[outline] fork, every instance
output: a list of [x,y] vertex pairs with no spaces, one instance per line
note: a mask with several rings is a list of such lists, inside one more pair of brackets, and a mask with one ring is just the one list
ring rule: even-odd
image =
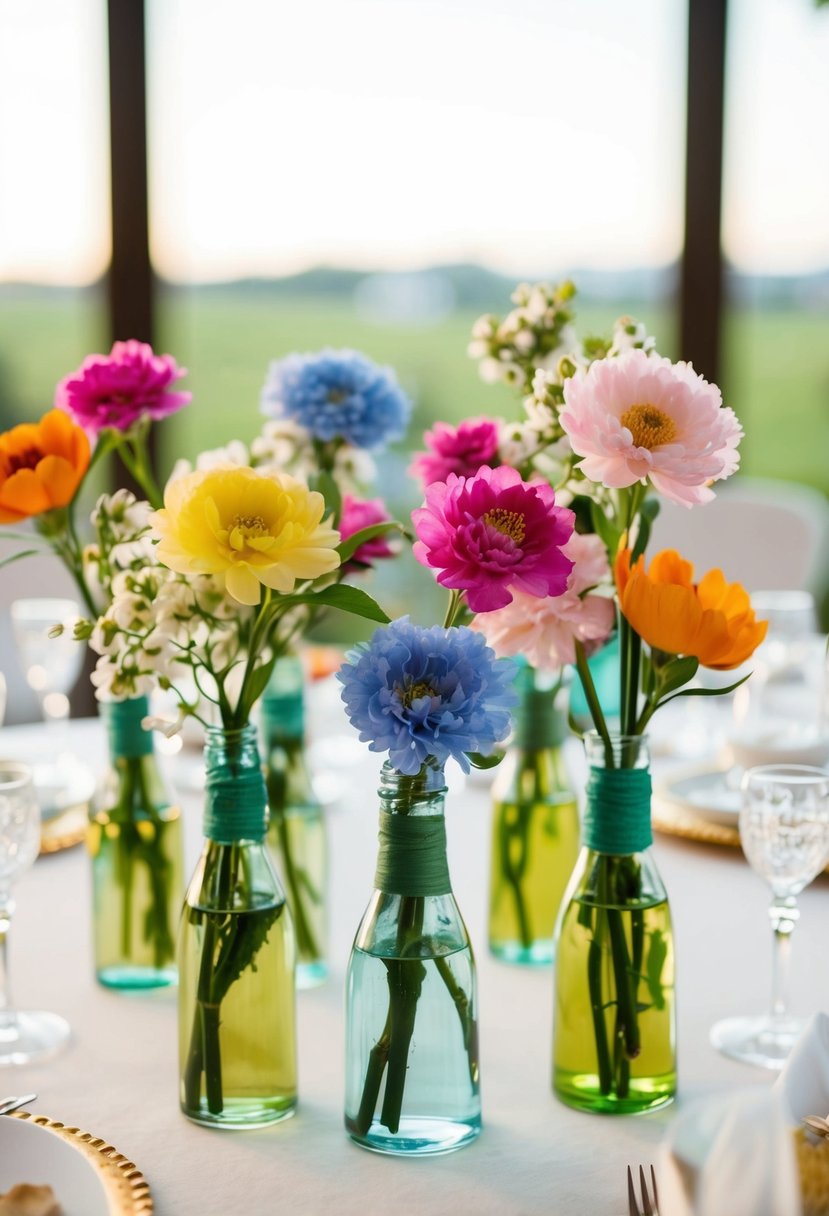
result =
[[37,1098],[38,1094],[30,1094],[20,1097],[9,1097],[4,1099],[0,1099],[0,1115],[8,1114],[32,1102]]
[[633,1177],[630,1166],[627,1167],[627,1177],[629,1216],[659,1216],[658,1209],[658,1194],[654,1170],[651,1164],[650,1169],[652,1198],[649,1194],[643,1166],[639,1166],[639,1179],[641,1195],[641,1209],[637,1200]]

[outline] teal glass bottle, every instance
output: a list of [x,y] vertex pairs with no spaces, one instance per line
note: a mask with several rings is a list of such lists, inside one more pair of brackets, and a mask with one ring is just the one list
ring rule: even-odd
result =
[[297,952],[297,985],[302,989],[324,982],[327,975],[327,840],[323,808],[315,795],[306,762],[304,727],[304,675],[301,661],[293,655],[278,660],[262,701],[262,728],[270,818],[268,842],[277,871],[282,878],[295,929]]
[[607,745],[594,732],[585,739],[590,773],[584,822],[584,844],[563,904],[557,928],[553,1044],[553,1090],[564,1103],[582,1110],[612,1114],[642,1113],[668,1104],[675,1096],[677,1080],[673,932],[668,898],[651,851],[650,788],[647,745],[643,736],[611,736]]
[[493,786],[493,810],[490,883],[489,942],[491,953],[505,962],[545,966],[552,960],[554,928],[561,900],[578,855],[580,838],[578,807],[565,764],[563,746],[568,731],[565,713],[556,698],[562,694],[559,677],[538,672],[523,664],[516,681],[520,699],[514,718],[514,732],[505,757],[498,769]]
[[152,733],[143,729],[140,722],[150,713],[146,696],[101,705],[109,746],[109,764],[97,790],[90,817],[86,842],[92,859],[94,964],[97,980],[106,987],[129,990],[163,987],[176,983],[175,932],[183,886],[183,848],[180,810],[161,773],[154,750]]
[[254,726],[232,731],[208,727],[205,753],[207,768],[203,850],[186,895],[178,937],[180,1107],[191,1120],[204,1125],[234,1129],[265,1126],[292,1115],[297,1099],[294,966],[295,952],[293,929],[285,897],[265,845],[267,825],[266,793]]
[[355,937],[346,979],[346,1128],[356,1143],[378,1152],[403,1155],[425,1155],[453,1151],[475,1140],[481,1129],[476,970],[469,939],[451,889],[446,858],[443,771],[426,767],[415,777],[404,776],[385,763],[380,783],[380,846],[373,894]]

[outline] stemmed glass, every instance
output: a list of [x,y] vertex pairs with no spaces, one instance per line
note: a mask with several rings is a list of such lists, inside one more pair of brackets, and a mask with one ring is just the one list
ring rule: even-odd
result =
[[768,765],[750,769],[744,774],[739,825],[742,848],[752,868],[770,885],[772,896],[769,912],[774,938],[774,951],[771,1012],[768,1016],[736,1017],[717,1022],[709,1033],[712,1044],[727,1056],[772,1069],[780,1069],[805,1026],[805,1020],[790,1016],[787,1004],[787,979],[792,933],[799,917],[796,897],[824,867],[829,856],[829,771],[805,765]]
[[[79,676],[84,656],[84,647],[73,639],[73,625],[79,614],[78,603],[68,598],[41,597],[14,600],[10,608],[12,624],[21,664],[28,683],[38,696],[43,716],[50,732],[50,739],[39,741],[37,758],[32,756],[33,777],[43,813],[47,816],[81,803],[88,797],[94,781],[89,771],[68,751],[64,727],[70,708],[68,694]],[[65,628],[59,637],[49,637],[50,629],[59,624]]]
[[69,1026],[63,1018],[49,1012],[17,1012],[11,1007],[6,950],[7,938],[15,905],[11,895],[11,885],[34,861],[38,853],[40,834],[40,814],[30,771],[27,766],[16,762],[0,760],[0,1064],[22,1064],[39,1059],[57,1050],[69,1037]]

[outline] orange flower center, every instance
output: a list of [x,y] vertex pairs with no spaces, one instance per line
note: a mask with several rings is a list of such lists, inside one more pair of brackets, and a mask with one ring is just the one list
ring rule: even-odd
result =
[[37,448],[30,447],[16,452],[5,452],[2,457],[3,468],[6,476],[10,477],[21,469],[35,469],[43,457],[43,453]]
[[416,683],[411,683],[407,686],[403,687],[398,686],[397,690],[400,696],[402,702],[405,707],[410,707],[414,700],[424,697],[435,697],[437,694],[433,688],[425,682],[421,681]]
[[496,508],[485,513],[482,519],[486,524],[494,528],[499,532],[513,540],[516,545],[521,545],[525,537],[526,532],[524,515],[522,513],[501,508]]
[[651,404],[637,404],[626,410],[621,417],[621,425],[630,431],[634,445],[651,451],[657,447],[675,441],[677,432],[674,420],[661,409]]

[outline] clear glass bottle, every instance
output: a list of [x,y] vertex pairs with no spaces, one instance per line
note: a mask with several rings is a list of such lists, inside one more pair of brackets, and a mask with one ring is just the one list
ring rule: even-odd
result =
[[421,1155],[452,1151],[476,1139],[481,1129],[475,964],[465,926],[451,891],[446,860],[443,812],[445,789],[442,771],[425,767],[417,777],[404,777],[387,763],[382,770],[380,794],[381,842],[375,889],[355,938],[346,980],[346,1127],[353,1140],[370,1149],[390,1154]]
[[262,723],[270,821],[267,839],[277,870],[283,881],[294,925],[297,949],[297,985],[302,989],[324,982],[327,975],[327,840],[323,809],[315,795],[306,763],[304,729],[304,675],[301,661],[293,655],[278,660],[262,702]]
[[183,886],[183,847],[180,809],[162,776],[154,750],[152,733],[141,728],[141,721],[150,713],[146,696],[101,705],[101,714],[106,725],[109,745],[109,764],[96,793],[86,838],[92,860],[94,960],[97,979],[107,987],[129,990],[161,987],[176,983],[175,934]]
[[186,896],[179,936],[179,1032],[182,1111],[191,1119],[204,1125],[234,1128],[264,1126],[293,1114],[297,1099],[294,972],[295,952],[293,929],[285,897],[264,843],[267,825],[266,794],[254,728],[250,724],[237,732],[208,727],[206,747],[207,781],[203,850]]
[[[562,1102],[580,1109],[604,1113],[639,1113],[667,1105],[675,1096],[677,1080],[673,933],[668,899],[651,852],[649,759],[645,738],[614,736],[608,748],[593,732],[585,739],[591,771],[582,850],[563,903],[556,934],[553,1064],[553,1088]],[[609,767],[614,770],[610,780],[603,778]]]
[[561,680],[551,673],[543,674],[524,664],[519,673],[517,684],[520,697],[512,740],[494,780],[489,919],[489,944],[491,952],[504,962],[547,965],[553,958],[553,935],[559,906],[579,852],[580,829],[577,803],[565,765],[563,747],[567,732],[566,715],[555,699]]

